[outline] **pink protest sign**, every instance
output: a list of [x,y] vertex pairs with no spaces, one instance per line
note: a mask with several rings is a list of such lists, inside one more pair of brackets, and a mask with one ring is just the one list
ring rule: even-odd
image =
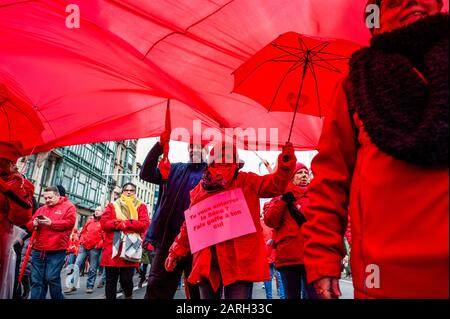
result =
[[242,236],[256,231],[250,212],[241,188],[239,188],[217,194],[198,203],[185,211],[186,224],[188,232],[191,252],[194,253],[204,248],[224,241]]

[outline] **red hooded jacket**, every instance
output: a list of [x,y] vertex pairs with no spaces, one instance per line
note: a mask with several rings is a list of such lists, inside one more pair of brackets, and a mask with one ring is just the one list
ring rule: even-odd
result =
[[33,229],[33,221],[36,216],[41,215],[45,216],[51,219],[52,222],[50,226],[39,226],[33,248],[37,250],[48,251],[62,250],[66,251],[69,244],[69,239],[76,220],[76,207],[65,197],[60,197],[59,203],[52,207],[45,205],[39,208],[28,223],[27,227],[31,232]]
[[90,250],[94,248],[102,248],[102,229],[101,225],[100,220],[93,217],[91,217],[86,223],[83,228],[80,235],[80,243],[86,250]]
[[[303,251],[304,239],[301,233],[301,228],[289,212],[286,203],[279,197],[272,199],[264,216],[265,223],[270,227],[274,228],[274,244],[276,252],[275,256],[275,266],[278,267],[303,264]],[[297,201],[293,203],[302,214],[304,210],[308,202],[307,191],[307,187],[302,187],[289,183],[286,192],[292,192]]]
[[325,277],[339,278],[341,273],[341,260],[344,255],[343,237],[347,224],[347,215],[351,216],[352,251],[351,256],[351,266],[356,298],[449,298],[449,168],[423,168],[394,158],[383,152],[372,143],[356,113],[353,117],[353,124],[349,112],[343,84],[339,89],[334,102],[327,115],[319,145],[319,154],[313,159],[312,168],[315,177],[309,188],[309,204],[305,212],[307,221],[302,228],[305,239],[304,259],[309,283]]
[[[282,194],[295,167],[295,157],[292,162],[284,163],[278,160],[278,169],[272,174],[260,176],[253,173],[239,172],[237,176],[231,183],[227,189],[241,188],[243,192],[256,228],[256,232],[226,241],[215,245],[220,273],[211,271],[211,251],[209,247],[194,253],[192,271],[188,279],[189,283],[196,284],[204,278],[209,280],[214,290],[218,288],[221,278],[225,287],[239,280],[244,281],[258,282],[267,281],[270,277],[265,245],[260,220],[260,203],[259,198],[268,198]],[[186,224],[184,223],[179,234],[169,250],[177,256],[186,256],[190,251]],[[206,193],[201,183],[191,191],[191,206],[217,193]]]
[[69,244],[67,250],[68,253],[74,253],[72,254],[78,255],[80,244],[79,236],[78,233],[75,233],[73,232],[70,237],[69,240]]

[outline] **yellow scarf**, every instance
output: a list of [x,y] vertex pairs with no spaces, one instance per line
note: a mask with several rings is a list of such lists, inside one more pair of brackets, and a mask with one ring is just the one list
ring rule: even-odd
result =
[[137,199],[135,195],[130,196],[130,197],[123,195],[121,195],[121,197],[113,203],[115,210],[116,214],[116,218],[120,220],[138,220],[138,213],[137,211],[138,207],[143,203]]

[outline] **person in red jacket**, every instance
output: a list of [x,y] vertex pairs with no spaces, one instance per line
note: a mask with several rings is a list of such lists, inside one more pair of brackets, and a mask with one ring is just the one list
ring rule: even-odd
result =
[[309,188],[309,203],[305,213],[307,221],[302,228],[305,239],[304,258],[309,283],[314,283],[317,293],[323,298],[338,298],[341,294],[339,287],[341,260],[345,253],[343,237],[347,224],[347,217],[351,215],[351,232],[352,236],[351,265],[355,298],[449,298],[449,171],[448,167],[449,111],[449,16],[440,12],[443,6],[440,0],[393,1],[385,0],[372,0],[368,3],[380,6],[380,28],[374,28],[370,46],[357,51],[351,58],[349,76],[336,93],[335,100],[328,112],[318,147],[319,152],[311,165],[315,177]]
[[23,155],[22,146],[21,142],[0,142],[0,284],[0,298],[12,298],[12,290],[11,286],[14,282],[14,269],[9,268],[7,265],[14,265],[10,262],[11,256],[11,248],[14,242],[13,229],[13,225],[23,226],[30,220],[32,213],[34,186],[24,177],[15,171],[15,164],[19,157]]
[[27,223],[27,228],[31,231],[37,231],[31,254],[31,275],[32,279],[31,292],[31,299],[45,299],[48,287],[50,291],[50,295],[52,299],[64,299],[61,284],[61,271],[64,263],[70,235],[75,224],[76,216],[76,207],[65,197],[61,197],[57,187],[52,186],[44,189],[44,193],[45,205],[38,209],[33,216],[31,221]]
[[[79,249],[75,263],[75,264],[79,272],[83,268],[88,257],[89,265],[88,278],[86,282],[86,293],[88,294],[93,293],[97,271],[100,259],[102,241],[102,228],[100,223],[100,219],[103,213],[102,209],[99,205],[95,210],[93,215],[85,224],[80,234],[80,241]],[[70,293],[76,291],[76,287],[72,286],[63,292]]]
[[300,230],[305,220],[303,214],[308,202],[307,187],[310,181],[310,174],[308,169],[303,163],[297,163],[294,173],[284,195],[273,199],[270,203],[264,215],[264,221],[267,226],[274,228],[275,264],[276,268],[280,272],[285,290],[287,299],[301,299],[303,293],[303,299],[310,298],[315,298],[315,293],[313,288],[306,284],[306,273],[303,258],[303,250],[304,240]]
[[70,236],[69,240],[69,244],[67,250],[68,255],[69,253],[68,259],[67,266],[70,265],[74,264],[79,251],[80,242],[79,241],[79,233],[77,228],[74,228]]
[[[234,145],[218,143],[210,152],[210,163],[207,170],[198,186],[191,191],[191,206],[196,204],[205,199],[218,193],[238,188],[242,189],[255,226],[256,232],[222,242],[203,249],[193,254],[193,262],[192,271],[187,281],[193,284],[199,283],[201,299],[217,299],[221,297],[221,286],[224,286],[224,299],[246,299],[250,297],[253,282],[262,282],[269,279],[269,269],[267,261],[265,244],[260,223],[260,205],[259,198],[268,198],[279,195],[283,192],[295,166],[296,160],[292,144],[286,144],[278,159],[278,168],[274,173],[263,176],[259,176],[253,173],[238,172],[243,165],[238,159],[237,151]],[[187,256],[190,251],[186,223],[184,223],[179,234],[170,248],[166,264],[167,271],[172,271],[182,257]]]
[[102,252],[101,266],[105,266],[106,276],[106,282],[105,289],[106,299],[116,299],[117,289],[117,283],[119,279],[126,299],[131,299],[133,291],[133,277],[135,269],[139,270],[139,263],[141,256],[135,256],[135,261],[131,261],[131,256],[127,254],[133,250],[134,245],[128,245],[130,240],[139,241],[141,242],[140,248],[142,249],[142,236],[149,226],[149,217],[147,208],[145,204],[136,198],[136,186],[130,182],[123,185],[121,197],[107,206],[100,220],[101,225],[104,232],[103,253]]

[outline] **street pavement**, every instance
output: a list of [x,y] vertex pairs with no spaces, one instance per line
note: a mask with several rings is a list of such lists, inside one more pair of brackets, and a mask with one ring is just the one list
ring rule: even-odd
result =
[[[79,288],[74,292],[69,294],[65,294],[66,299],[105,299],[105,294],[104,288],[96,288],[100,278],[97,276],[94,292],[90,294],[86,294],[86,285],[87,275],[80,278]],[[342,279],[340,282],[341,291],[343,295],[340,299],[353,299],[353,289],[351,279]],[[137,273],[133,280],[135,285],[133,295],[133,299],[143,299],[144,297],[147,283],[144,283],[143,287],[139,288],[137,285],[139,281],[139,277]],[[266,299],[266,297],[263,283],[255,283],[253,287],[253,299]],[[181,289],[177,290],[174,299],[186,299],[186,297],[183,286]],[[274,299],[279,299],[276,290],[276,283],[274,277],[272,288],[273,290],[272,295]],[[62,283],[63,291],[66,287],[66,275],[64,269],[61,276],[62,278]],[[119,299],[123,299],[123,294],[118,292],[117,297]]]

